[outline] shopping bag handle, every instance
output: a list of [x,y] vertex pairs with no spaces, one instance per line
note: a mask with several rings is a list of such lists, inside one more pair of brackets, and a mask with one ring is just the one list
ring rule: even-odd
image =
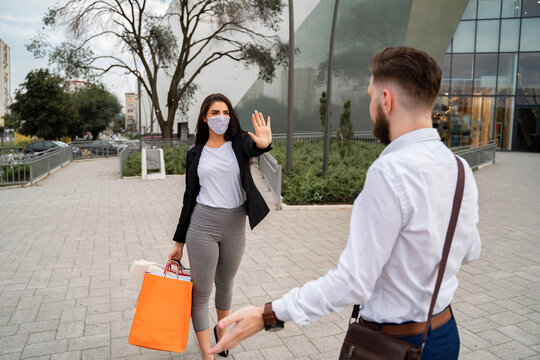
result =
[[171,259],[173,260],[169,260],[165,268],[164,272],[164,276],[166,276],[166,274],[169,270],[170,271],[172,272],[171,267],[171,265],[175,265],[177,269],[176,274],[178,280],[180,274],[184,276],[189,276],[182,271],[187,269],[181,264],[181,262],[175,259]]

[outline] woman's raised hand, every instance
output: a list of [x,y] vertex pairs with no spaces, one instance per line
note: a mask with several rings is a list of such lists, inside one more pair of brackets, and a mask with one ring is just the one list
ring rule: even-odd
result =
[[271,144],[272,138],[270,123],[270,119],[269,115],[265,124],[264,118],[262,114],[255,110],[254,114],[252,114],[252,120],[255,132],[255,134],[248,132],[251,137],[259,149],[263,149],[267,148]]

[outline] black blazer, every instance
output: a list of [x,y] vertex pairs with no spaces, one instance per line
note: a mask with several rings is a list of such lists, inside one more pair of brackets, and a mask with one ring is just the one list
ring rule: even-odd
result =
[[[270,145],[265,149],[258,149],[256,145],[249,135],[245,132],[239,134],[232,139],[232,147],[237,159],[240,170],[241,184],[248,197],[244,204],[251,228],[252,229],[268,214],[269,209],[262,196],[255,185],[249,169],[249,162],[251,157],[256,157],[272,149]],[[179,221],[173,240],[178,242],[185,243],[186,234],[189,226],[192,213],[196,204],[196,199],[200,191],[200,187],[199,178],[197,170],[201,154],[205,144],[199,144],[187,151],[186,172],[186,188],[183,199],[183,205]]]

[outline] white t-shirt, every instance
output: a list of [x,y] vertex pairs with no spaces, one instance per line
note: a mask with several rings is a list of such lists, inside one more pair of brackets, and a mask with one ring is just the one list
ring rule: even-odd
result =
[[201,188],[196,200],[200,204],[218,208],[235,208],[240,206],[246,201],[246,195],[241,185],[240,170],[237,159],[232,148],[232,143],[228,141],[219,148],[213,148],[206,146],[203,148],[197,169]]

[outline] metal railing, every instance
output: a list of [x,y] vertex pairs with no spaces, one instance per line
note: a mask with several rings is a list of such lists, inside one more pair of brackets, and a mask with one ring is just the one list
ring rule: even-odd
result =
[[493,140],[481,143],[474,147],[460,147],[451,149],[455,154],[460,156],[466,160],[472,169],[478,169],[484,166],[490,165],[495,162],[496,150],[498,146],[498,140]]
[[268,153],[264,153],[258,157],[258,163],[261,170],[265,179],[269,186],[273,194],[276,201],[276,206],[277,210],[281,210],[281,190],[282,168],[278,163],[276,159]]
[[[492,140],[490,141],[481,143],[474,147],[467,146],[450,149],[456,154],[464,158],[472,169],[477,169],[495,162],[495,156],[498,145],[498,140]],[[281,184],[282,168],[274,157],[268,153],[259,156],[259,166],[276,200],[277,208],[279,211],[282,207],[281,202]],[[310,134],[301,134],[298,138],[296,133],[293,138],[313,142],[321,140],[315,137]],[[378,141],[376,138],[374,142]],[[275,139],[273,134],[273,140]]]
[[193,139],[184,140],[178,139],[146,139],[142,138],[142,143],[145,148],[155,148],[176,147],[189,146],[193,144],[194,143]]
[[[323,141],[325,135],[321,132],[298,132],[293,134],[293,140],[300,140],[312,143],[316,142]],[[377,143],[379,142],[370,131],[357,131],[353,133],[353,141],[361,141],[369,143]],[[286,141],[287,134],[282,133],[272,134],[272,141],[275,143],[282,143]],[[331,132],[331,140],[333,141],[338,139],[337,132]]]
[[72,161],[72,149],[70,145],[66,147],[56,148],[33,155],[22,156],[18,156],[5,160],[0,161],[0,186],[31,184],[50,174],[54,170],[63,166]]
[[[118,156],[123,149],[129,146],[134,146],[127,143],[104,140],[88,141],[82,141],[78,140],[72,142],[69,144],[73,149],[73,159],[82,159],[107,157],[113,157]],[[136,145],[138,147],[138,141]]]

